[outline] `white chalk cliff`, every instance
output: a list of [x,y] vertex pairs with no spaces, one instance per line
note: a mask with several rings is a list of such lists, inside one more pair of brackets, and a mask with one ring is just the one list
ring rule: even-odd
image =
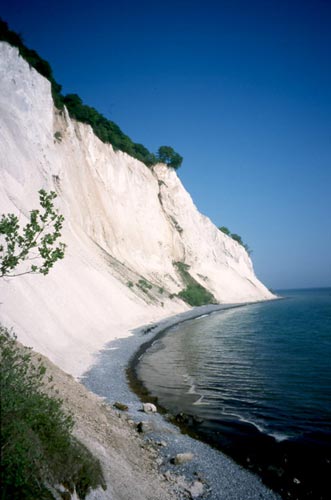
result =
[[[73,121],[65,111],[61,113],[54,108],[49,82],[28,65],[18,54],[18,50],[1,41],[0,51],[0,213],[18,213],[23,224],[30,209],[38,208],[38,189],[57,191],[56,206],[66,218],[61,240],[68,244],[65,259],[56,264],[48,276],[32,275],[0,280],[0,320],[7,326],[12,326],[21,341],[46,355],[67,372],[79,376],[93,361],[93,356],[108,340],[128,334],[131,328],[189,309],[185,302],[168,296],[177,293],[185,287],[173,263],[181,260],[190,266],[190,274],[213,294],[220,303],[257,301],[272,298],[271,294],[255,276],[250,258],[243,247],[217,229],[208,218],[200,214],[174,171],[161,164],[151,169],[123,152],[114,152],[112,146],[102,143],[87,125]],[[137,286],[139,279],[145,279],[153,285],[147,294]]]

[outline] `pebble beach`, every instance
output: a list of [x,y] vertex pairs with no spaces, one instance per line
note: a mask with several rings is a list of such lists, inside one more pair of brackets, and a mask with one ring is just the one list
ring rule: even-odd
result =
[[[160,473],[170,481],[176,481],[178,485],[182,483],[192,498],[202,497],[209,500],[235,500],[280,499],[278,495],[266,487],[258,477],[237,464],[221,452],[200,441],[182,433],[177,426],[170,422],[167,417],[159,412],[144,412],[141,399],[131,388],[128,381],[128,366],[129,368],[131,383],[134,372],[134,366],[137,362],[141,353],[169,328],[176,324],[224,309],[243,306],[243,304],[229,304],[225,305],[203,306],[174,316],[154,324],[145,325],[131,332],[130,337],[112,340],[98,355],[96,362],[90,370],[83,375],[81,381],[89,390],[102,397],[108,404],[113,405],[119,402],[129,409],[125,412],[138,428],[146,442],[156,444],[159,451],[157,461]],[[188,455],[189,459],[182,462],[175,459],[182,454]]]

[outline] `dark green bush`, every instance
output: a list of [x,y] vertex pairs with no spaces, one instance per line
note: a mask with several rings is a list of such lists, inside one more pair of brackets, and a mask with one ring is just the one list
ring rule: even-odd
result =
[[143,279],[139,279],[137,285],[140,289],[146,293],[147,293],[148,290],[152,289],[152,286],[147,280]]
[[54,133],[54,137],[57,142],[61,142],[62,140],[62,133],[59,131],[57,131]]
[[78,496],[84,499],[90,489],[105,484],[99,461],[92,456],[88,449],[72,436],[73,418],[64,412],[61,400],[50,397],[43,392],[43,380],[46,370],[40,362],[32,361],[30,352],[25,348],[18,347],[12,334],[5,328],[0,326],[0,342],[1,406],[0,410],[1,432],[0,440],[1,448],[1,500],[40,500],[54,498],[47,485],[54,486],[64,484],[76,489]]
[[183,281],[186,286],[183,290],[178,293],[178,296],[190,305],[193,306],[199,306],[207,304],[215,304],[216,300],[212,293],[210,292],[193,278],[188,271],[191,267],[183,262],[175,262],[174,264],[178,271]]
[[76,94],[68,94],[63,99],[63,103],[67,108],[70,115],[78,121],[89,124],[101,141],[112,144],[115,150],[120,150],[125,152],[149,166],[154,165],[157,161],[155,156],[153,155],[141,144],[134,143],[128,136],[123,133],[119,126],[106,118],[94,108],[84,104],[81,98]]
[[188,285],[185,289],[178,293],[178,296],[184,300],[187,303],[192,306],[199,306],[207,304],[212,304],[216,302],[214,297],[208,290],[198,283],[194,285]]
[[177,152],[175,152],[173,148],[169,146],[161,146],[158,150],[157,157],[159,161],[175,169],[179,168],[181,166],[183,159]]
[[217,228],[225,234],[229,236],[231,236],[231,232],[230,231],[227,227],[224,226]]
[[241,236],[239,236],[239,235],[235,233],[231,233],[231,235],[230,235],[232,239],[239,243],[240,245],[244,246],[244,244],[242,240]]
[[243,242],[241,236],[235,233],[231,233],[229,229],[226,227],[224,226],[217,228],[225,234],[229,236],[238,243],[245,248],[246,252],[250,255],[252,252],[248,245]]
[[190,268],[190,266],[183,262],[179,261],[174,263],[175,267],[176,267],[185,283],[190,283],[193,279],[189,273],[188,271]]

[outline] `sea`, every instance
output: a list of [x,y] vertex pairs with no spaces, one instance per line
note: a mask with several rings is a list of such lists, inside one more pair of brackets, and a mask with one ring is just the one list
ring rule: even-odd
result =
[[170,329],[147,349],[141,358],[136,370],[138,377],[148,392],[182,429],[220,449],[236,461],[260,476],[267,485],[281,494],[284,499],[331,500],[331,288],[315,289],[277,291],[279,300],[250,304],[217,312],[181,323]]

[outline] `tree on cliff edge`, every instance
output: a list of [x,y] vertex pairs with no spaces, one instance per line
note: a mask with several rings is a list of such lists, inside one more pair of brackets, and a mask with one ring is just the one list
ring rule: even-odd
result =
[[160,146],[158,150],[157,157],[160,162],[164,163],[170,167],[176,169],[180,167],[182,163],[183,159],[184,158],[177,153],[176,153],[172,147],[168,146]]
[[48,193],[43,189],[39,191],[39,200],[42,210],[36,209],[30,211],[29,222],[22,228],[20,228],[19,219],[15,214],[2,214],[0,221],[0,277],[14,277],[30,273],[37,273],[46,275],[56,262],[64,257],[65,244],[57,241],[60,238],[64,217],[54,208],[53,201],[57,196],[55,192]]

